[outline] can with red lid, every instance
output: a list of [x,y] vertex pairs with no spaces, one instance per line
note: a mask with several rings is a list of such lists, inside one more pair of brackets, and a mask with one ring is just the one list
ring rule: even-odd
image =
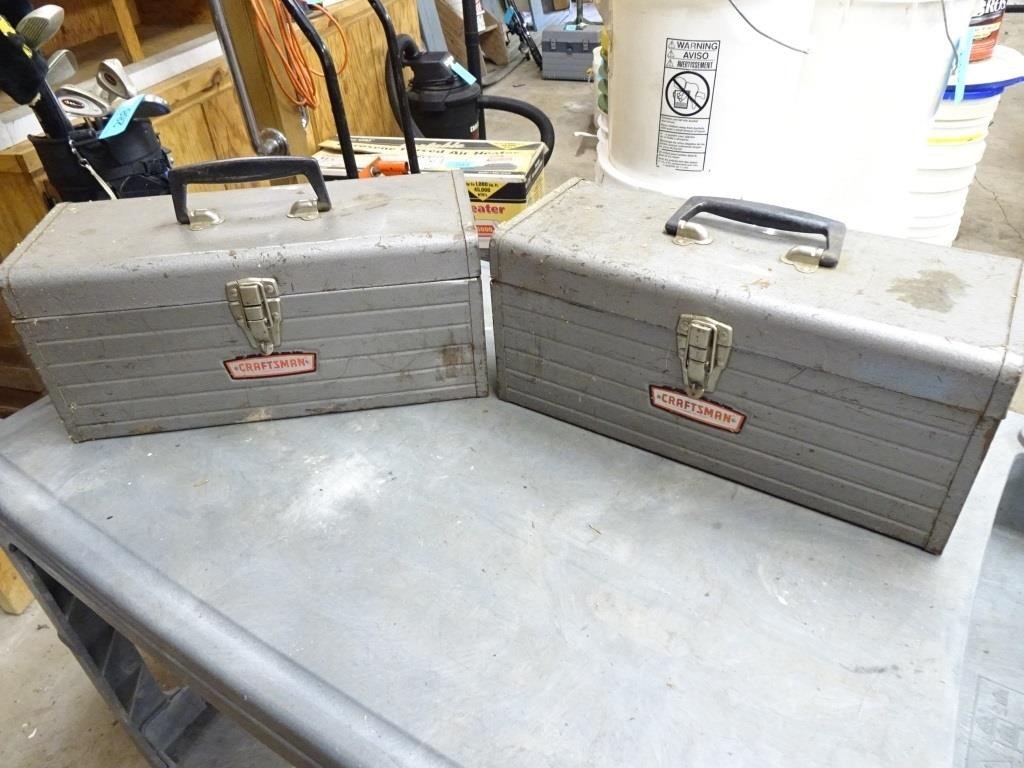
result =
[[972,44],[970,62],[985,60],[991,58],[999,36],[1005,13],[1007,0],[978,0],[970,25],[972,37]]

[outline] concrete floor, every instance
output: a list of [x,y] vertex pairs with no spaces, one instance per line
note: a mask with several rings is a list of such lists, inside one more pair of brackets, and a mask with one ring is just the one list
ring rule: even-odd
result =
[[[13,768],[144,768],[145,764],[60,641],[37,605],[20,617],[0,616],[0,767]],[[967,655],[957,768],[1024,768],[1024,632],[1024,533],[1024,514],[1008,499],[989,549],[975,607],[975,616]],[[1019,138],[1024,119],[1024,86],[1007,92],[990,136],[988,149],[969,199],[958,246],[1015,256],[1024,255],[1024,143]],[[571,176],[592,177],[595,156],[592,140],[574,137],[574,131],[591,132],[590,90],[587,84],[540,80],[534,64],[526,62],[493,87],[492,92],[531,101],[546,111],[556,124],[558,143],[546,175],[549,190]],[[513,117],[495,114],[487,124],[492,138],[520,138],[533,135],[532,127]],[[1011,16],[1003,33],[1002,43],[1024,48],[1024,21]],[[1024,467],[1019,478],[1012,498],[1024,498]],[[1024,398],[1017,399],[1016,409],[1024,411]]]

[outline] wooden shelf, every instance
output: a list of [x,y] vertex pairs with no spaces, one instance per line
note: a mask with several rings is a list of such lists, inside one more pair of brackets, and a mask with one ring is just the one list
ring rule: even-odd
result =
[[[100,61],[115,57],[127,66],[214,31],[207,0],[177,0],[171,3],[164,0],[60,0],[65,12],[65,20],[61,30],[41,51],[45,56],[64,48],[71,50],[79,62],[79,71],[70,83],[86,83],[94,78]],[[6,95],[0,95],[0,114],[16,106]]]
[[[146,57],[151,57],[193,40],[214,32],[212,24],[208,20],[181,25],[170,23],[145,23],[138,26],[137,30],[142,50]],[[73,50],[78,62],[78,73],[68,82],[74,84],[91,83],[97,73],[100,62],[109,58],[116,58],[127,64],[119,37],[114,33],[109,33],[78,44]],[[0,93],[0,113],[18,106],[7,96]]]
[[[213,32],[213,25],[207,21],[182,25],[163,23],[142,23],[137,29],[142,51],[145,57],[151,57],[175,47]],[[127,65],[129,63],[125,56],[118,36],[114,34],[107,34],[78,45],[74,50],[79,63],[79,72],[74,79],[79,81],[93,78],[100,62],[107,58],[117,58]]]
[[61,0],[65,13],[65,22],[60,32],[45,48],[47,53],[60,48],[68,48],[76,52],[79,47],[93,40],[110,35],[117,36],[120,53],[116,56],[126,63],[134,63],[149,55],[144,42],[146,25],[183,26],[198,23],[210,23],[210,12],[205,0],[182,0],[170,3],[160,0]]

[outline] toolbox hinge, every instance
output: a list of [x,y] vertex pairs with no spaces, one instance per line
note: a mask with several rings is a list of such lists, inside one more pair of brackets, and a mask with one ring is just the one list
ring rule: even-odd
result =
[[733,328],[709,317],[692,315],[681,315],[677,328],[677,338],[678,352],[682,366],[684,387],[688,395],[695,398],[700,398],[707,392],[714,392],[720,376],[727,366],[733,343]]
[[271,355],[281,344],[282,315],[280,293],[276,279],[270,278],[247,278],[228,282],[225,287],[230,311],[237,324],[242,328],[250,345],[264,355]]

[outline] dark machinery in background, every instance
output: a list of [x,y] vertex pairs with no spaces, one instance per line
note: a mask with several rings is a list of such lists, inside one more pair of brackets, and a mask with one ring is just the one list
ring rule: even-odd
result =
[[[463,9],[468,63],[468,72],[455,62],[454,57],[447,51],[422,51],[409,35],[398,35],[393,42],[389,39],[389,62],[386,68],[386,80],[392,108],[396,118],[404,126],[405,115],[401,110],[400,91],[404,86],[403,67],[410,67],[413,75],[407,96],[412,119],[411,132],[418,137],[440,138],[461,140],[486,139],[485,110],[505,111],[523,117],[535,125],[550,157],[555,145],[555,135],[553,125],[545,113],[527,102],[509,98],[484,94],[481,85],[479,36],[476,21],[475,0],[465,0]],[[392,54],[392,48],[397,49],[397,60]]]
[[525,18],[514,0],[501,0],[505,9],[504,22],[510,33],[519,38],[519,50],[526,58],[532,58],[538,68],[543,68],[543,59],[542,54],[535,42],[527,27]]
[[[467,78],[448,52],[421,51],[411,37],[402,34],[397,40],[402,66],[408,66],[414,75],[409,85],[408,100],[412,114],[414,135],[418,137],[461,139],[485,138],[482,116],[483,110],[494,110],[512,113],[531,121],[537,127],[541,141],[547,145],[550,154],[554,150],[555,134],[551,121],[541,110],[523,101],[483,93],[479,80],[474,76]],[[387,81],[393,109],[398,117],[394,72],[389,69]]]

